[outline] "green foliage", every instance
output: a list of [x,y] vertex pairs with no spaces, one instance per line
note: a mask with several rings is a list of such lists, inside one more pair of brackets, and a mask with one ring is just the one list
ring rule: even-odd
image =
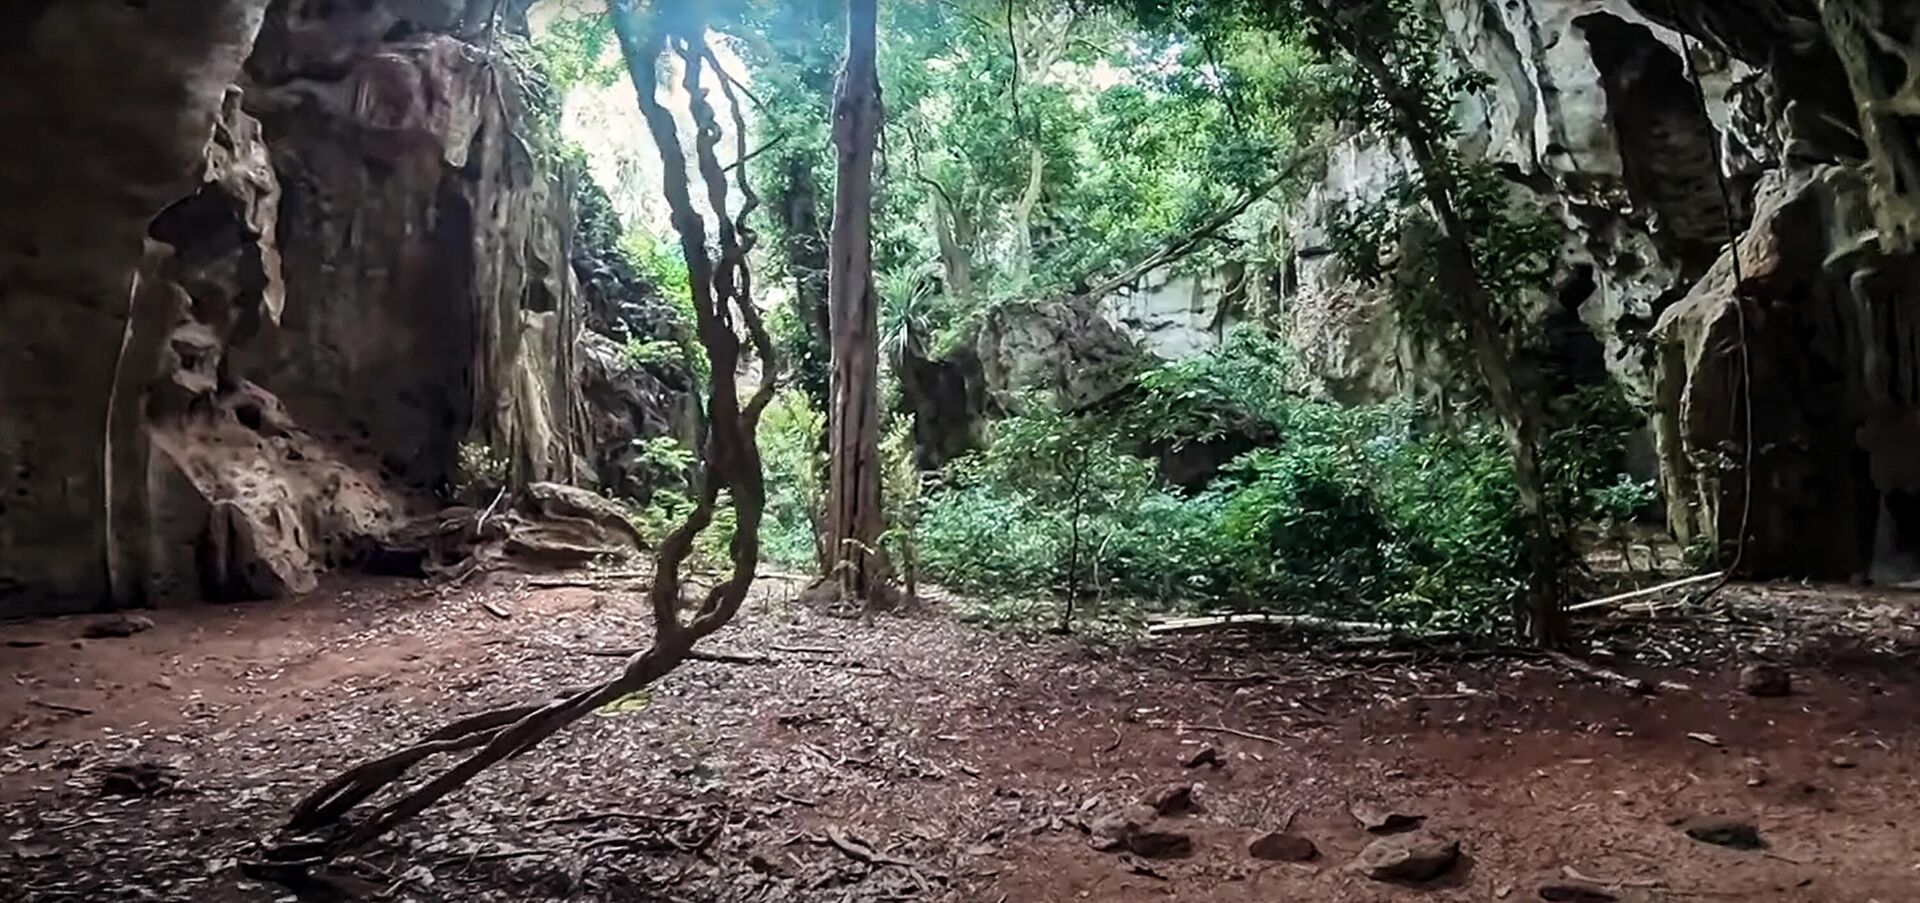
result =
[[1136,508],[1152,490],[1151,463],[1118,450],[1098,422],[1069,417],[1040,396],[1022,401],[1023,414],[994,423],[986,451],[959,459],[947,475],[947,485],[928,501],[918,521],[923,566],[930,575],[949,584],[990,593],[1015,594],[1055,588],[1073,594],[1089,588],[1096,574],[1091,565],[1122,526],[1122,515]]
[[[677,247],[669,245],[645,230],[636,228],[626,230],[619,236],[618,249],[625,261],[673,307],[678,316],[680,340],[670,344],[678,349],[677,355],[702,386],[710,378],[711,368],[702,346],[694,340],[695,320],[690,277],[684,258]],[[622,350],[622,362],[634,366],[665,361],[665,349],[656,347],[635,348],[631,343]],[[664,339],[642,344],[652,347]]]
[[624,76],[625,69],[615,44],[611,18],[602,10],[586,9],[585,5],[568,0],[565,7],[533,41],[532,48],[555,93],[562,97],[577,85],[607,86]]
[[896,416],[889,423],[883,433],[880,445],[884,531],[880,539],[896,569],[918,568],[917,529],[925,504],[921,475],[914,461],[913,428],[910,417]]
[[506,485],[511,473],[510,462],[487,445],[482,443],[467,441],[460,444],[457,451],[456,467],[451,482],[455,496],[471,498],[477,495],[495,492]]
[[1217,352],[1166,364],[1143,373],[1137,380],[1138,396],[1113,419],[1121,432],[1153,442],[1205,442],[1235,433],[1260,433],[1277,429],[1298,400],[1288,383],[1298,368],[1292,352],[1270,334],[1257,329],[1243,328],[1230,332]]
[[628,340],[620,349],[619,362],[622,367],[632,370],[639,370],[648,366],[679,361],[683,353],[680,343],[666,339],[644,339],[636,337]]
[[[1390,284],[1398,325],[1416,344],[1443,354],[1465,372],[1473,368],[1456,300],[1448,295],[1438,269],[1444,254],[1438,244],[1441,233],[1424,201],[1423,174],[1407,174],[1393,181],[1381,195],[1335,209],[1327,227],[1332,249],[1348,272],[1361,281]],[[1559,261],[1564,230],[1541,210],[1514,202],[1507,182],[1489,163],[1467,163],[1448,150],[1438,162],[1454,190],[1450,195],[1466,230],[1473,265],[1494,306],[1494,316],[1511,346],[1510,355],[1537,355],[1540,330],[1532,327],[1535,316],[1530,304],[1551,282]]]
[[[1424,414],[1408,404],[1347,407],[1297,394],[1289,385],[1286,355],[1265,337],[1251,335],[1230,340],[1218,353],[1147,373],[1130,409],[1077,418],[1036,402],[995,425],[988,447],[952,465],[924,503],[918,525],[920,558],[930,579],[995,600],[999,615],[1022,610],[1039,589],[1067,590],[1071,571],[1096,595],[1377,620],[1425,629],[1493,631],[1502,625],[1525,574],[1521,524],[1504,442],[1494,425],[1470,419],[1455,430],[1429,430]],[[1567,493],[1590,500],[1581,511],[1590,515],[1645,499],[1621,487],[1619,438],[1621,407],[1597,394],[1561,413],[1566,419],[1548,461]],[[1184,496],[1155,483],[1150,462],[1131,455],[1142,423],[1179,424],[1155,430],[1163,438],[1187,429],[1187,442],[1246,422],[1265,424],[1279,439],[1238,459],[1205,490]]]
[[786,567],[812,569],[821,566],[819,543],[822,531],[825,457],[821,445],[826,417],[811,407],[806,393],[789,388],[778,393],[764,412],[757,433],[766,475],[768,496],[762,528],[762,552],[769,560]]
[[656,436],[643,439],[631,440],[640,453],[634,459],[635,464],[665,478],[676,477],[683,481],[691,471],[695,458],[693,452],[673,436]]
[[619,250],[630,265],[683,313],[684,324],[691,327],[693,321],[690,277],[685,260],[678,247],[665,242],[643,229],[628,229],[619,239]]

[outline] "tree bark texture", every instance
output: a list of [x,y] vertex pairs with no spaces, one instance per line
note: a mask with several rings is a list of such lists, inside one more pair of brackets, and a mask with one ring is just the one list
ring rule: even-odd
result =
[[879,445],[877,305],[872,266],[871,204],[873,167],[881,114],[876,64],[876,0],[851,0],[848,9],[848,39],[845,63],[834,92],[832,132],[837,168],[829,257],[829,305],[832,340],[831,406],[829,413],[829,570],[846,596],[871,600],[875,586],[885,579],[885,564],[878,545],[883,523]]

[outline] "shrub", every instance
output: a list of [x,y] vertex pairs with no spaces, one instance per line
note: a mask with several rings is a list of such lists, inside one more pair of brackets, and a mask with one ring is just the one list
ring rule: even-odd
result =
[[[993,424],[986,447],[951,464],[922,502],[918,531],[921,563],[931,579],[991,599],[1028,598],[1062,590],[1132,598],[1162,605],[1205,604],[1265,611],[1310,612],[1438,630],[1501,630],[1525,575],[1522,532],[1506,447],[1497,426],[1468,417],[1461,426],[1432,430],[1429,417],[1409,403],[1348,407],[1302,396],[1288,385],[1290,366],[1269,339],[1231,340],[1214,355],[1161,368],[1143,377],[1128,406],[1093,416],[1069,416],[1037,400],[1027,400],[1020,415]],[[1562,405],[1547,462],[1574,516],[1592,516],[1645,502],[1641,484],[1619,483],[1621,408],[1597,394]],[[1237,459],[1206,489],[1183,497],[1154,484],[1149,463],[1133,455],[1145,431],[1162,440],[1195,440],[1246,421],[1261,424],[1279,439]]]
[[786,389],[777,394],[763,414],[757,433],[766,474],[767,502],[762,527],[762,552],[769,560],[786,567],[813,569],[821,565],[821,551],[824,456],[821,445],[825,416],[812,408],[808,395],[799,389]]

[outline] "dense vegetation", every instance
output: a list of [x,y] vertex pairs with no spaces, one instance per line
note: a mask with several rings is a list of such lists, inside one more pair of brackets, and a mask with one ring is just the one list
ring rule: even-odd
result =
[[[1448,149],[1332,223],[1335,251],[1353,274],[1391,293],[1404,331],[1445,363],[1443,397],[1344,407],[1323,397],[1266,324],[1272,310],[1235,310],[1242,326],[1211,354],[1144,367],[1100,405],[1077,407],[1042,390],[1003,397],[983,447],[934,473],[915,473],[905,409],[889,386],[886,457],[887,545],[895,567],[982,599],[987,613],[1069,625],[1077,610],[1140,604],[1323,613],[1439,630],[1494,630],[1540,582],[1541,548],[1527,539],[1546,528],[1562,548],[1575,522],[1627,520],[1648,504],[1651,487],[1623,477],[1623,437],[1637,418],[1607,386],[1560,384],[1538,375],[1539,334],[1528,308],[1554,277],[1557,225],[1509,206],[1497,176]],[[1482,83],[1444,58],[1425,4],[1373,3],[1381,21],[1315,17],[1319,6],[1002,4],[996,2],[891,3],[882,11],[880,65],[887,115],[876,207],[876,274],[886,355],[937,354],[964,340],[997,305],[1104,291],[1155,266],[1193,273],[1235,266],[1254,282],[1275,282],[1293,253],[1284,211],[1313,177],[1329,141],[1363,130],[1446,150],[1452,101]],[[837,3],[722,3],[711,25],[751,78],[754,154],[747,171],[770,202],[760,263],[785,296],[768,311],[789,382],[761,423],[770,492],[763,552],[786,567],[816,568],[822,556],[826,188],[832,180],[826,116],[843,28]],[[602,13],[581,2],[544,27],[533,49],[555,90],[612,84],[619,71]],[[663,238],[633,215],[606,240],[673,298],[687,275]],[[1183,488],[1165,480],[1158,462],[1172,453],[1230,447],[1209,478]],[[1466,229],[1460,256],[1486,309],[1462,311],[1448,271],[1448,228]],[[1552,490],[1526,505],[1512,461],[1524,446]],[[672,523],[685,498],[658,492],[636,515],[649,528]],[[639,339],[627,349],[637,367],[678,349]],[[1488,345],[1468,327],[1480,315],[1500,333],[1491,376]],[[716,559],[726,549],[725,521],[710,528],[700,547]],[[664,468],[684,470],[688,457],[659,447]],[[1473,390],[1511,380],[1518,395]],[[1570,558],[1554,557],[1552,581],[1562,580]],[[1364,65],[1376,50],[1388,67]]]

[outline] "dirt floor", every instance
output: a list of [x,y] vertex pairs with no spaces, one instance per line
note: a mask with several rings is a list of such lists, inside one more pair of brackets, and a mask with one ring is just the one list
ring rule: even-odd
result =
[[[498,577],[482,590],[432,591],[407,582],[347,581],[303,600],[154,612],[153,627],[126,638],[78,639],[95,618],[0,625],[0,844],[0,898],[11,900],[616,900],[1317,901],[1614,899],[1920,901],[1920,718],[1915,598],[1842,588],[1732,587],[1710,611],[1593,622],[1597,658],[1628,674],[1688,684],[1645,697],[1529,657],[1420,655],[1263,633],[1216,633],[1109,651],[1065,639],[1024,640],[965,626],[940,608],[910,616],[847,620],[800,607],[794,585],[773,580],[714,648],[774,657],[774,664],[691,663],[656,687],[492,772],[382,845],[297,890],[248,878],[239,865],[295,798],[331,772],[483,705],[523,700],[615,669],[619,660],[592,654],[641,640],[647,618],[632,590],[535,587]],[[1425,886],[1378,883],[1349,866],[1370,836],[1350,812],[1357,802],[1424,818],[1423,830],[1461,844],[1460,862]],[[1170,782],[1193,783],[1200,810],[1155,823],[1192,838],[1190,855],[1157,859],[1094,849],[1088,828]],[[1689,838],[1686,818],[1726,816],[1756,827],[1765,848],[1737,850]],[[1249,837],[1288,825],[1319,848],[1312,862],[1269,862],[1249,856]],[[1759,699],[1742,691],[1741,667],[1762,659],[1790,668],[1792,695]],[[1585,876],[1605,886],[1587,898],[1547,885]],[[1208,744],[1222,753],[1222,767],[1184,764]]]

